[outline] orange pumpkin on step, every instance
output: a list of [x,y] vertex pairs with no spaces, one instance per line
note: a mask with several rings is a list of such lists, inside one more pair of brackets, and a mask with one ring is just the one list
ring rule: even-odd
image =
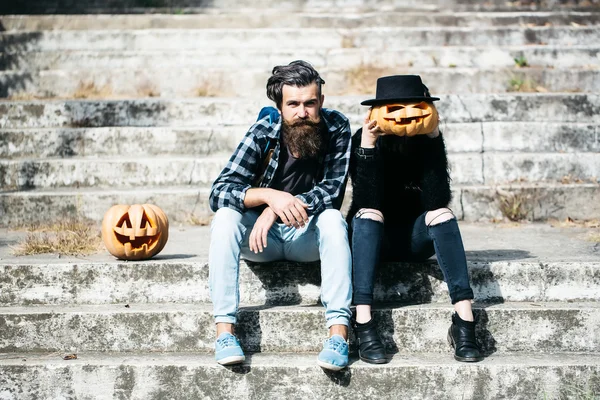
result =
[[116,205],[110,208],[105,214],[102,225],[102,239],[108,251],[117,258],[125,260],[139,260],[148,259],[159,253],[164,247],[168,239],[168,220],[166,215],[159,207],[150,204]]

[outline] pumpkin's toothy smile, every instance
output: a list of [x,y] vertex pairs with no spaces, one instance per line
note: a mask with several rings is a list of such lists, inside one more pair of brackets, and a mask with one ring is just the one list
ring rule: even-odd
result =
[[127,249],[127,247],[131,247],[131,250],[142,249],[150,250],[157,244],[160,238],[160,234],[156,235],[148,236],[136,236],[133,238],[127,235],[123,235],[117,232],[117,228],[115,228],[115,238]]
[[420,123],[423,121],[424,117],[414,117],[410,118],[400,118],[395,120],[397,124],[406,125],[408,125],[414,123]]

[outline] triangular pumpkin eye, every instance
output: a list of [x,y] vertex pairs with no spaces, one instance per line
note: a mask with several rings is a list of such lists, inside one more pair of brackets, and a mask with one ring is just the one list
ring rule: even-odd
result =
[[144,212],[141,219],[140,224],[140,228],[148,228],[152,227],[152,224],[148,218],[146,212]]
[[119,220],[116,225],[117,227],[126,228],[124,227],[131,228],[132,228],[132,224],[130,220],[129,215],[128,213],[125,213]]

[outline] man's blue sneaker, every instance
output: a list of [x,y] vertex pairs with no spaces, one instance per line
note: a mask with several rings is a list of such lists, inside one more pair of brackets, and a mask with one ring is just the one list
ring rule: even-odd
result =
[[348,365],[348,361],[349,347],[345,339],[339,335],[333,335],[324,341],[323,350],[319,353],[317,364],[321,367],[329,370],[338,371],[344,368]]
[[235,336],[227,332],[223,332],[217,339],[215,345],[215,357],[218,364],[227,365],[241,363],[245,360],[245,356],[238,340]]

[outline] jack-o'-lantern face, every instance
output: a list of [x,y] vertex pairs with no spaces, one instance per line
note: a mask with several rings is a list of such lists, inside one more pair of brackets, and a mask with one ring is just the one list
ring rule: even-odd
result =
[[110,208],[105,214],[102,225],[102,235],[103,241],[108,251],[117,258],[127,260],[139,260],[151,258],[162,250],[168,239],[168,220],[165,214],[159,207],[149,204],[137,205],[116,205]]
[[401,136],[411,136],[430,133],[434,131],[438,124],[438,114],[434,104],[422,101],[421,102],[394,104],[386,104],[377,106],[373,106],[370,116],[370,120],[376,120],[379,127],[384,134],[391,134]]

